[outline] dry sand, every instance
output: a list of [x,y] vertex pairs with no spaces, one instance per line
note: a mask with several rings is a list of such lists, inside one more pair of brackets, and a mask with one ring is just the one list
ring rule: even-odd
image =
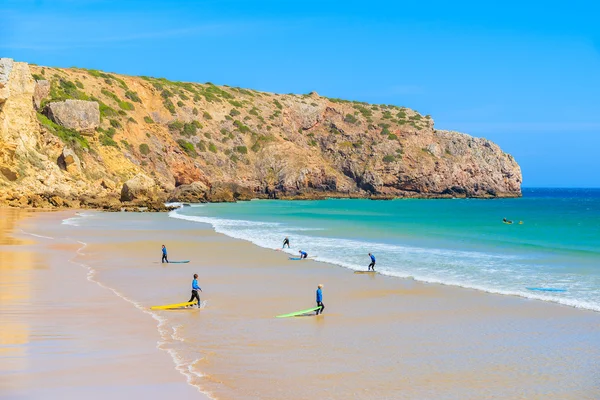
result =
[[[69,240],[38,238],[40,245],[17,245],[34,260],[28,270],[12,277],[13,297],[23,300],[2,301],[2,325],[11,324],[26,333],[8,350],[21,355],[2,362],[0,389],[35,399],[36,393],[92,395],[119,397],[122,388],[145,398],[201,398],[195,387],[201,388],[219,399],[514,399],[523,398],[600,399],[599,365],[600,349],[600,314],[548,303],[376,275],[360,275],[336,266],[310,261],[289,261],[287,255],[214,233],[208,226],[169,218],[164,214],[98,214],[75,226],[56,225],[65,214],[45,214],[21,223],[22,229],[44,236],[73,237],[88,244],[82,249]],[[177,311],[143,312],[144,307],[189,300],[192,273],[198,273],[205,308]],[[276,319],[275,315],[312,307],[317,283],[324,283],[325,316]],[[168,245],[170,259],[191,259],[190,264],[160,264],[160,244]],[[158,340],[164,352],[155,349]],[[177,365],[187,376],[175,371]],[[13,343],[3,335],[3,343]]]

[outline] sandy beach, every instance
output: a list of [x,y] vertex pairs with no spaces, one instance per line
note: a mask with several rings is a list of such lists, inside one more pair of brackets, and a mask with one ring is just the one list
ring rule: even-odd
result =
[[[69,213],[28,213],[3,211],[1,278],[1,314],[0,391],[3,398],[107,398],[206,398],[205,393],[216,399],[516,399],[528,398],[600,399],[599,367],[600,349],[600,314],[550,303],[377,275],[357,274],[342,268],[313,261],[288,261],[288,255],[214,233],[208,225],[172,219],[165,214],[105,214],[87,211],[82,218]],[[188,301],[193,273],[199,273],[203,310],[149,311],[149,306]],[[325,315],[276,320],[275,315],[313,307],[316,285],[324,284]],[[170,260],[192,260],[187,264],[160,264],[160,244],[168,245]]]
[[0,274],[0,399],[49,399],[163,398],[204,399],[196,388],[187,384],[186,378],[175,369],[170,355],[158,349],[157,321],[125,302],[111,291],[88,279],[88,270],[76,261],[84,246],[60,230],[63,213],[44,213],[2,209],[0,213],[1,218],[0,241],[1,245]]

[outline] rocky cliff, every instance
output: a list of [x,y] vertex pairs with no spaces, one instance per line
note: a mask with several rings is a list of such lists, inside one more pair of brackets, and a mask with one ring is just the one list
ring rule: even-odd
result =
[[206,83],[172,82],[161,78],[133,77],[76,68],[64,69],[36,66],[0,58],[0,203],[16,206],[101,207],[118,209],[124,204],[158,204],[165,200],[198,201],[230,201],[253,198],[392,197],[495,197],[520,196],[521,172],[515,160],[490,141],[455,132],[435,130],[432,118],[407,108],[388,105],[375,105],[322,97],[315,93],[300,95],[280,95]]

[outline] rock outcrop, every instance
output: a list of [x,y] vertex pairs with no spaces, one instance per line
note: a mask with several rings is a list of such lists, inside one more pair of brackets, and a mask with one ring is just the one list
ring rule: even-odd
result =
[[33,98],[35,107],[38,111],[40,109],[43,101],[45,99],[50,95],[50,82],[46,80],[37,80],[35,83],[34,95]]
[[47,105],[47,116],[56,123],[67,128],[81,132],[92,131],[98,127],[100,123],[100,113],[98,103],[94,101],[76,100],[67,99],[69,100],[58,102],[52,102]]
[[279,95],[251,90],[206,84],[176,82],[146,77],[132,77],[74,68],[67,69],[33,66],[0,58],[0,203],[21,207],[92,207],[110,210],[135,209],[148,204],[153,211],[163,208],[161,201],[209,202],[246,200],[251,198],[310,199],[341,197],[380,199],[398,197],[512,197],[521,195],[521,171],[514,158],[490,141],[455,132],[436,130],[432,118],[407,108],[325,98],[314,92],[308,95]]
[[154,180],[143,174],[138,174],[133,178],[124,183],[121,192],[121,201],[125,201],[144,200],[151,199],[156,185]]
[[58,158],[57,162],[60,168],[72,174],[77,174],[81,172],[81,164],[79,158],[73,150],[66,148],[64,148],[61,154]]

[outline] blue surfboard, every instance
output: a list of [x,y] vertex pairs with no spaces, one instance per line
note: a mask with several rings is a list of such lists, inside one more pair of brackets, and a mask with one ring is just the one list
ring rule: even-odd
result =
[[301,258],[299,257],[289,257],[289,260],[301,260]]
[[169,263],[188,263],[191,261],[187,260],[184,260],[180,261],[169,261]]
[[556,288],[549,288],[531,287],[526,287],[526,289],[533,291],[537,291],[556,292],[564,292],[568,291],[566,289]]

